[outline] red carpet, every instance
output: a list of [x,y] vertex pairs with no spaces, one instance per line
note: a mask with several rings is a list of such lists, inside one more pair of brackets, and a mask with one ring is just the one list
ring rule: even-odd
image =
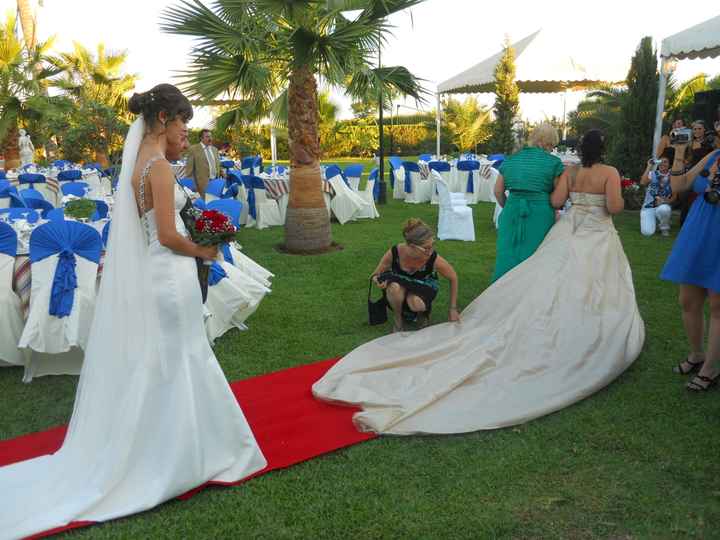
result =
[[[268,462],[267,468],[260,472],[256,476],[278,469],[282,469],[329,452],[373,438],[373,434],[359,433],[350,420],[356,409],[331,405],[315,400],[312,396],[310,388],[338,359],[333,359],[231,383],[231,387],[243,410],[258,442]],[[61,446],[66,430],[65,425],[42,432],[35,433],[0,442],[0,466],[52,453]],[[92,522],[75,522],[65,527],[46,532],[32,538],[37,538],[92,524]],[[180,497],[186,500],[206,486],[201,486]]]

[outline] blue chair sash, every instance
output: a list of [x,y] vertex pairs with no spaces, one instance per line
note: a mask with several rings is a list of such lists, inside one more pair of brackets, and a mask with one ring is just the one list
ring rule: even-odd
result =
[[226,262],[232,265],[234,264],[234,260],[232,256],[232,251],[231,253],[230,247],[228,243],[224,243],[219,246],[219,247],[225,261]]
[[466,193],[474,193],[474,171],[479,171],[479,162],[475,161],[460,161],[457,165],[458,170],[468,172],[468,178],[466,188]]
[[31,263],[35,263],[55,254],[59,256],[52,284],[49,308],[49,315],[61,318],[68,316],[71,312],[74,301],[74,293],[77,286],[76,263],[76,255],[84,258],[95,263],[99,263],[102,245],[100,236],[95,229],[82,223],[71,221],[51,221],[35,229],[30,238],[30,257]]
[[103,246],[107,246],[107,245],[109,238],[109,233],[110,229],[111,221],[108,221],[104,226],[102,230],[101,237],[101,241],[102,239]]
[[0,222],[0,253],[13,257],[17,256],[17,234],[10,224]]
[[76,168],[71,170],[64,170],[59,172],[57,177],[59,181],[69,181],[80,180],[82,177],[82,172]]
[[18,182],[21,184],[26,184],[45,183],[47,178],[44,175],[35,173],[23,173],[18,176]]
[[403,169],[405,173],[404,188],[406,193],[412,193],[412,188],[411,171],[407,167]]
[[239,221],[242,208],[242,202],[231,199],[221,199],[212,201],[206,204],[207,210],[216,210],[228,216],[236,227],[240,227]]
[[209,270],[208,281],[209,286],[215,286],[221,280],[228,277],[225,271],[219,263],[213,260]]

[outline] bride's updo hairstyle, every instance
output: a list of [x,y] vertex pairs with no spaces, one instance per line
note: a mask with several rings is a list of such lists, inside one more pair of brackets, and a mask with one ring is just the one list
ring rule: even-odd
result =
[[588,168],[595,164],[601,162],[605,151],[605,138],[602,132],[597,129],[592,129],[587,131],[582,138],[578,149],[581,156],[582,166]]
[[433,238],[434,234],[431,228],[421,220],[417,218],[410,218],[405,223],[403,227],[403,236],[406,242],[406,243],[420,246],[427,241]]
[[168,84],[160,84],[146,92],[133,94],[128,103],[128,108],[130,112],[137,115],[142,114],[145,122],[148,129],[152,129],[158,121],[158,116],[160,112],[164,112],[170,122],[178,117],[182,118],[184,122],[188,122],[193,116],[193,109],[188,99],[175,86]]

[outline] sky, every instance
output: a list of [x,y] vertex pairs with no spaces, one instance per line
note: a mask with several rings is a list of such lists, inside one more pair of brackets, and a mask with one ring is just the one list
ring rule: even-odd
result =
[[[492,3],[479,0],[426,0],[423,4],[390,17],[395,28],[382,54],[383,65],[403,65],[423,80],[425,88],[434,93],[437,85],[499,51],[506,35],[513,43],[541,28],[555,37],[557,54],[568,53],[591,71],[626,74],[632,56],[642,36],[651,35],[658,49],[661,39],[708,19],[717,14],[701,9],[678,9],[677,1],[634,2],[626,0],[605,0],[601,3],[524,0]],[[161,82],[173,82],[178,72],[186,68],[192,44],[190,39],[162,33],[159,28],[159,17],[163,10],[178,3],[174,0],[43,0],[38,12],[38,29],[41,39],[54,35],[56,51],[71,50],[73,40],[93,49],[102,41],[108,50],[128,50],[127,71],[139,75],[137,89],[142,92]],[[522,117],[534,121],[562,114],[564,97],[560,94],[522,94],[520,104]],[[720,74],[720,59],[706,60],[686,60],[679,63],[675,77],[684,81],[697,73]],[[406,100],[401,104],[400,113],[413,113],[412,107],[430,110],[436,105],[432,97],[425,105]],[[341,117],[351,117],[350,102],[339,92],[334,92],[332,99],[341,107]],[[210,123],[209,111],[197,111],[191,125],[200,128]],[[567,111],[574,109],[583,93],[572,93],[565,99]],[[2,11],[15,10],[16,0],[0,0]],[[492,105],[493,94],[480,94],[480,103]]]

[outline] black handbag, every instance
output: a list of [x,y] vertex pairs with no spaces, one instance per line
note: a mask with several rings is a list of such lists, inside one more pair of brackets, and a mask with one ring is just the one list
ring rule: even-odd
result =
[[368,294],[368,317],[370,325],[377,325],[385,323],[387,320],[387,301],[384,294],[378,301],[372,301],[371,297],[373,281],[371,277]]
[[[205,303],[207,299],[209,283],[209,271],[210,267],[206,265],[204,259],[195,257],[200,289],[202,297],[202,302]],[[189,210],[193,208],[192,200],[186,195],[186,201],[184,207],[178,212],[187,230],[189,231],[193,229],[195,221],[193,217],[189,214]]]

